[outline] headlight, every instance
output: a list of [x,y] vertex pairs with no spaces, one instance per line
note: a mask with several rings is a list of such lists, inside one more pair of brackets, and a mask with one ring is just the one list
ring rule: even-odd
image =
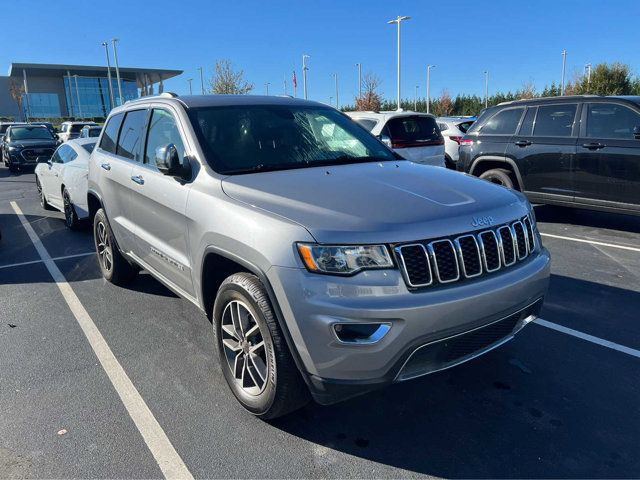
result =
[[23,146],[21,145],[13,145],[15,146],[10,146],[8,147],[9,151],[13,151],[11,152],[17,151],[23,148]]
[[362,270],[370,269],[393,268],[393,263],[385,245],[337,246],[299,243],[297,247],[303,261],[308,270],[312,272],[341,275],[350,275]]

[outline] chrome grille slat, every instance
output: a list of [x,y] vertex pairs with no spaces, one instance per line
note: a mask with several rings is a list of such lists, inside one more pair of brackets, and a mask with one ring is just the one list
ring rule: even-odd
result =
[[472,232],[458,236],[395,246],[394,251],[399,265],[407,285],[412,288],[426,287],[435,284],[448,284],[464,279],[470,279],[495,272],[525,260],[536,250],[533,222],[528,215],[510,223],[501,225],[486,230]]
[[[429,243],[427,247],[435,266],[436,277],[440,283],[448,283],[456,281],[460,278],[458,259],[456,253],[453,243],[448,239],[446,240],[440,240]],[[451,265],[452,261],[455,265]]]

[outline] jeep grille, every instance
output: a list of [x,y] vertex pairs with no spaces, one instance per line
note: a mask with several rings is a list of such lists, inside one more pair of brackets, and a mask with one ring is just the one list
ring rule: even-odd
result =
[[412,288],[419,288],[439,284],[451,283],[466,279],[477,277],[510,267],[526,259],[535,248],[535,237],[530,219],[528,216],[509,224],[498,226],[494,228],[472,232],[455,237],[422,241],[395,246],[394,251],[407,285]]

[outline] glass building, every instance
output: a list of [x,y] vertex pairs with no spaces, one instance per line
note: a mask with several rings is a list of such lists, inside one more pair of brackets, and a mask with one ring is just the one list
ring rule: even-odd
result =
[[[0,77],[0,117],[11,117],[22,120],[37,119],[73,118],[80,119],[106,117],[112,108],[121,104],[115,69],[111,66],[111,89],[109,88],[108,71],[106,66],[90,66],[11,63],[8,77]],[[120,67],[120,83],[123,102],[143,96],[161,93],[164,88],[164,81],[181,74],[181,70],[170,70]],[[17,89],[22,91],[22,112],[11,93]]]

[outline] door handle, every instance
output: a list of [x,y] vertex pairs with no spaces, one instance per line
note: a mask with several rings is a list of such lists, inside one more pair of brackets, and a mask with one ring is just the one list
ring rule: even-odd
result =
[[582,145],[582,147],[591,150],[595,150],[604,148],[606,145],[596,142],[592,142],[590,143],[586,143]]
[[108,163],[103,163],[102,162],[101,167],[104,169],[108,171],[111,170],[111,165]]
[[518,140],[520,141],[516,141],[515,144],[516,145],[520,147],[524,147],[532,145],[532,142],[527,140]]
[[131,176],[131,180],[140,185],[142,185],[144,184],[144,180],[142,176],[141,175]]

